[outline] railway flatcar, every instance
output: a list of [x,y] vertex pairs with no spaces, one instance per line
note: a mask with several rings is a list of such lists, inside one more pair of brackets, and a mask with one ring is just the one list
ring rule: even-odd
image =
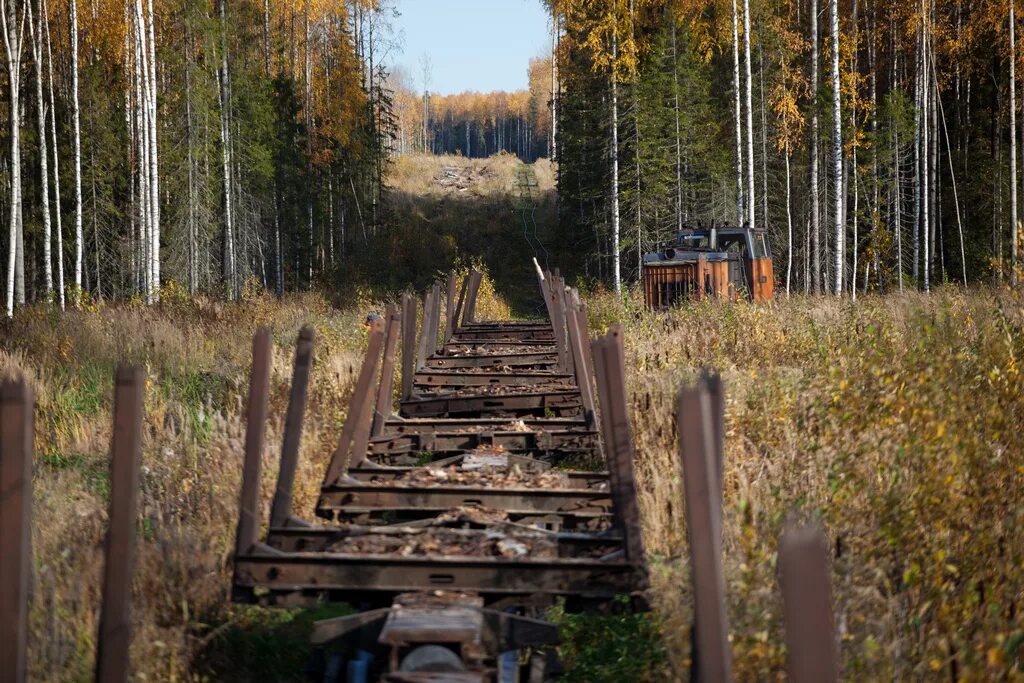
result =
[[762,228],[714,226],[683,229],[669,242],[643,257],[642,276],[645,305],[653,309],[663,309],[689,299],[701,300],[706,297],[727,298],[734,301],[742,296],[754,301],[769,301],[773,296],[774,285],[773,266],[766,231]]

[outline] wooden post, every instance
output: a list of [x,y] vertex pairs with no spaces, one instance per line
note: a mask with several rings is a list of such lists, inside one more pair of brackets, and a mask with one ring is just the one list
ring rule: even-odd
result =
[[694,655],[695,679],[707,683],[732,680],[731,657],[728,640],[728,623],[725,608],[725,591],[721,563],[721,495],[716,493],[712,416],[710,396],[706,386],[699,386],[680,390],[677,403],[677,427],[684,488],[688,537],[690,546],[694,601],[695,650]]
[[380,436],[383,432],[386,421],[393,413],[392,401],[395,359],[397,348],[398,330],[401,321],[401,317],[397,309],[389,309],[386,314],[387,318],[385,329],[384,352],[378,389],[371,430],[371,436]]
[[0,676],[5,682],[20,683],[26,680],[27,672],[26,652],[28,623],[28,596],[31,567],[30,558],[32,482],[33,424],[34,401],[31,387],[23,380],[5,381],[0,385]]
[[137,515],[138,475],[141,463],[145,378],[141,368],[120,366],[116,372],[109,515],[109,524],[105,547],[104,585],[96,660],[96,681],[127,682],[130,674],[129,652],[131,641],[131,622],[130,615]]
[[838,680],[837,657],[828,562],[829,549],[823,531],[817,526],[787,526],[780,541],[779,554],[780,581],[783,594],[788,676],[795,683],[832,683]]
[[250,377],[245,447],[242,482],[235,550],[236,556],[247,554],[256,542],[259,530],[261,469],[269,390],[269,383],[272,359],[272,338],[269,328],[263,327],[258,330],[253,340],[253,359]]
[[634,455],[627,404],[621,330],[616,327],[609,334],[593,342],[593,353],[597,377],[598,393],[602,414],[601,424],[605,453],[610,476],[616,525],[625,537],[627,558],[633,563],[640,564],[644,561],[644,551],[633,467]]
[[402,389],[402,398],[407,399],[411,397],[414,383],[416,344],[416,315],[417,307],[415,298],[409,294],[404,294],[402,298],[401,319],[402,345],[402,371],[401,375]]
[[308,388],[313,355],[314,333],[313,329],[307,325],[300,330],[297,340],[289,400],[286,416],[278,479],[272,504],[270,518],[270,527],[278,527],[286,525],[291,515],[292,496],[308,393]]
[[349,405],[339,444],[332,456],[323,484],[327,487],[337,481],[338,477],[348,469],[352,454],[361,457],[360,450],[364,452],[367,444],[371,421],[369,414],[372,408],[372,387],[380,359],[384,333],[384,321],[376,320],[372,325],[369,337],[368,347]]

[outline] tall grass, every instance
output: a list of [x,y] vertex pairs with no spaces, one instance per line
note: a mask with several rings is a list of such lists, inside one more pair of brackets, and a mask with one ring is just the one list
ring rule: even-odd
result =
[[797,297],[767,305],[700,303],[657,315],[640,311],[639,301],[600,294],[591,299],[591,322],[598,331],[614,320],[624,322],[644,526],[653,572],[652,597],[676,671],[682,676],[689,663],[689,627],[692,604],[673,417],[675,392],[702,367],[718,368],[725,376],[727,422],[724,513],[724,556],[733,652],[740,680],[763,680],[781,675],[785,658],[775,552],[783,521],[789,513],[822,521],[832,538],[835,604],[844,676],[851,680],[1024,678],[1024,629],[1020,615],[1024,576],[1024,510],[1019,499],[1024,477],[1024,393],[1021,389],[1020,360],[1024,355],[1024,315],[1019,294],[985,289],[964,292],[950,289],[931,294],[868,298],[857,302]]
[[[718,368],[726,380],[725,563],[733,651],[739,680],[779,678],[785,657],[775,559],[778,534],[788,513],[819,519],[830,532],[843,672],[847,679],[1021,679],[1021,596],[1024,592],[1024,506],[1019,502],[1024,476],[1024,406],[1019,365],[1024,353],[1024,316],[1019,295],[983,289],[865,299],[855,304],[800,296],[766,305],[700,303],[653,315],[635,300],[596,291],[588,297],[592,334],[624,322],[642,514],[652,574],[652,617],[563,618],[572,680],[658,680],[687,677],[691,607],[685,528],[674,429],[674,394],[703,367]],[[361,319],[383,304],[362,300],[337,310],[319,296],[259,297],[228,305],[170,294],[160,307],[96,306],[60,315],[48,308],[29,308],[0,330],[0,373],[27,375],[38,395],[33,536],[35,569],[31,613],[31,672],[34,680],[73,681],[91,677],[106,513],[113,368],[122,358],[146,368],[147,394],[132,658],[137,680],[240,680],[297,679],[311,620],[337,611],[268,611],[229,605],[230,555],[236,519],[251,338],[258,325],[270,325],[275,341],[267,446],[264,455],[264,502],[268,503],[276,469],[295,335],[304,322],[317,330],[314,370],[296,489],[295,512],[308,515],[340,426],[365,339]],[[482,288],[481,317],[505,315],[508,310],[490,281]]]
[[176,299],[171,292],[169,303],[152,309],[139,306],[96,306],[62,315],[43,307],[24,310],[0,334],[0,374],[25,376],[33,383],[37,399],[33,517],[34,580],[31,601],[31,673],[33,680],[74,681],[91,679],[109,490],[109,448],[114,367],[122,360],[143,365],[147,381],[140,501],[139,546],[134,582],[132,663],[138,680],[180,680],[205,673],[220,681],[230,669],[213,670],[217,651],[241,636],[251,613],[229,605],[230,553],[236,521],[244,429],[242,409],[247,389],[252,334],[259,325],[270,325],[275,339],[267,444],[264,456],[264,496],[268,501],[276,472],[295,337],[302,323],[313,323],[317,332],[316,358],[298,476],[296,509],[310,510],[327,458],[344,417],[348,388],[357,369],[365,336],[360,324],[369,303],[338,312],[317,295],[292,296],[280,301],[262,296],[234,305]]

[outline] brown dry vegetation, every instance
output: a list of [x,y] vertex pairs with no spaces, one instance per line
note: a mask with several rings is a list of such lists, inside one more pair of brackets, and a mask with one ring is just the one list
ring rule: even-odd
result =
[[181,680],[215,666],[217,639],[251,615],[228,605],[231,548],[236,521],[244,427],[242,410],[247,390],[252,335],[259,325],[270,325],[275,339],[267,445],[264,455],[264,497],[269,500],[279,451],[295,337],[301,324],[313,323],[317,334],[316,358],[299,470],[296,509],[309,510],[328,455],[343,419],[348,387],[358,366],[364,334],[359,324],[368,306],[354,306],[346,312],[334,311],[316,294],[286,298],[257,297],[235,305],[179,300],[153,308],[138,306],[101,306],[62,315],[42,307],[25,310],[2,333],[0,372],[28,376],[37,396],[33,522],[34,581],[31,608],[31,672],[33,681],[87,680],[91,678],[106,516],[113,370],[119,359],[144,366],[147,378],[145,438],[141,484],[138,558],[135,572],[132,659],[138,680]]
[[[569,620],[571,680],[685,679],[689,655],[690,594],[673,421],[673,395],[702,366],[719,368],[726,378],[727,428],[724,553],[734,658],[739,680],[778,678],[785,664],[774,554],[783,519],[791,511],[821,520],[833,538],[835,592],[845,679],[949,679],[953,668],[963,679],[1022,678],[1020,603],[1024,582],[1024,509],[1018,499],[1024,483],[1024,406],[1018,362],[1024,352],[1024,318],[1019,297],[1003,291],[946,292],[867,299],[855,304],[800,296],[765,306],[696,304],[663,314],[643,313],[634,298],[622,303],[606,293],[590,296],[592,332],[599,333],[613,321],[625,322],[644,529],[651,559],[653,619],[602,624]],[[112,372],[119,358],[145,365],[148,382],[132,659],[138,680],[261,680],[300,677],[311,614],[232,607],[228,602],[230,551],[235,527],[251,335],[259,324],[272,326],[276,344],[263,482],[267,504],[276,469],[294,339],[301,323],[317,328],[316,357],[295,509],[306,517],[339,428],[364,337],[358,322],[374,306],[364,300],[337,311],[315,295],[252,298],[234,305],[187,301],[171,292],[161,307],[103,306],[61,315],[44,308],[27,309],[0,333],[0,369],[28,375],[38,391],[31,654],[33,680],[88,680],[92,665],[105,520]],[[489,282],[480,308],[486,316],[508,313]]]
[[612,320],[624,320],[644,523],[653,576],[653,600],[676,672],[687,670],[691,604],[673,421],[675,392],[703,366],[720,369],[725,377],[727,422],[724,513],[724,556],[733,652],[739,680],[764,680],[780,676],[785,659],[775,553],[783,521],[789,513],[822,521],[832,539],[834,593],[844,676],[847,680],[1024,680],[1024,631],[1020,614],[1024,581],[1024,510],[1019,499],[1024,479],[1024,396],[1019,363],[1024,354],[1024,316],[1020,294],[982,289],[966,293],[950,289],[927,296],[914,294],[850,301],[797,297],[767,305],[692,305],[657,316],[640,311],[635,299],[623,305],[607,294],[592,299],[591,322],[599,331]]

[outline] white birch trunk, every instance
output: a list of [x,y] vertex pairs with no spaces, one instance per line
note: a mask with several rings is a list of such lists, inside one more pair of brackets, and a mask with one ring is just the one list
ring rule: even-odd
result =
[[744,160],[742,135],[743,127],[741,115],[741,89],[739,63],[739,45],[737,0],[733,0],[732,6],[733,12],[733,67],[734,113],[736,136],[736,167],[737,189],[737,225],[741,225],[744,220],[744,201],[745,197],[744,184]]
[[19,251],[22,247],[21,240],[21,210],[22,206],[21,189],[20,124],[20,63],[23,45],[24,15],[19,16],[17,3],[13,0],[0,0],[0,19],[2,23],[3,37],[7,60],[10,101],[10,146],[11,160],[8,270],[6,313],[8,317],[13,317]]
[[74,146],[75,220],[75,285],[80,293],[83,283],[84,234],[83,225],[83,208],[81,184],[81,148],[78,61],[78,37],[77,0],[70,0],[69,17],[70,24],[72,93],[72,127]]
[[834,193],[835,249],[834,293],[838,296],[842,294],[844,282],[845,230],[843,215],[843,153],[841,107],[840,54],[840,46],[838,0],[831,0],[832,71],[833,103],[833,158],[836,188]]
[[53,276],[51,247],[52,233],[49,199],[49,177],[46,126],[47,107],[43,95],[42,43],[43,39],[42,33],[44,20],[41,5],[37,23],[32,11],[32,4],[27,2],[28,18],[35,78],[37,109],[37,122],[40,158],[40,185],[41,208],[44,234],[43,245],[43,262],[45,293],[47,303],[53,302]]
[[57,288],[58,300],[61,310],[65,309],[65,284],[63,254],[62,216],[59,165],[59,155],[58,150],[53,81],[53,60],[48,15],[48,3],[43,0],[42,7],[42,22],[45,32],[47,55],[48,81],[48,93],[50,120],[50,132],[53,168],[54,190],[54,210],[56,241]]
[[818,105],[819,61],[818,4],[817,0],[811,0],[811,24],[812,40],[811,85],[812,121],[811,131],[810,188],[812,209],[811,214],[811,244],[807,245],[811,252],[811,287],[816,294],[822,294],[821,270],[819,172],[819,124]]
[[743,0],[744,24],[745,115],[746,137],[746,162],[747,190],[746,194],[747,214],[746,219],[750,226],[754,227],[756,223],[756,217],[754,139],[752,105],[751,37],[750,6],[749,0]]
[[611,188],[612,198],[612,224],[613,280],[616,293],[621,293],[620,227],[619,194],[618,111],[618,89],[616,67],[618,47],[617,38],[617,33],[613,33],[612,63],[611,68],[611,95],[612,139],[611,153],[612,161]]
[[148,96],[146,104],[148,110],[147,121],[147,144],[149,148],[149,174],[151,243],[150,266],[151,277],[150,304],[159,302],[161,265],[160,256],[160,209],[157,125],[157,90],[154,17],[153,0],[147,0],[147,27],[144,37],[148,36],[147,51],[148,70],[146,74],[148,85]]

